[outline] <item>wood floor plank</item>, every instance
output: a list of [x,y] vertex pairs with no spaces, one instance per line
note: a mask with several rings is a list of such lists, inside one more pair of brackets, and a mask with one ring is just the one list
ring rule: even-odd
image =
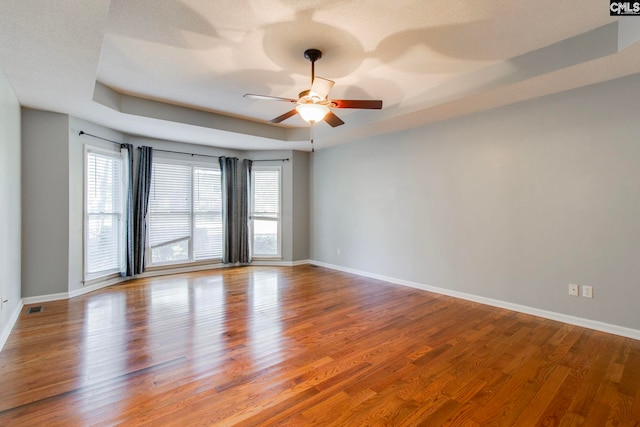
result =
[[553,368],[549,376],[543,383],[535,395],[516,419],[513,425],[537,425],[544,411],[554,398],[563,383],[570,373],[570,369],[561,365]]
[[322,268],[307,265],[294,267],[239,267],[135,280],[70,299],[43,303],[42,313],[21,314],[0,356],[0,426],[58,425],[71,426],[93,425],[350,426],[365,425],[424,426],[539,425],[635,425],[640,423],[640,342],[583,328]]

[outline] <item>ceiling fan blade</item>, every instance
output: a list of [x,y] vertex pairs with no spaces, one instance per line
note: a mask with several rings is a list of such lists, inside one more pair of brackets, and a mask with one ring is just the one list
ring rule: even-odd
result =
[[293,99],[287,98],[277,97],[264,95],[252,94],[244,94],[243,97],[246,97],[260,100],[277,101],[283,101],[288,102],[295,103],[298,101]]
[[331,127],[336,127],[341,125],[345,123],[336,115],[332,112],[330,111],[324,116],[324,121],[328,123]]
[[271,120],[270,123],[279,123],[297,114],[297,110],[295,109],[293,109]]
[[323,99],[327,98],[329,92],[335,83],[335,82],[330,80],[319,77],[315,77],[310,90],[319,95]]
[[331,100],[332,104],[332,107],[339,108],[344,108],[367,109],[381,109],[383,101],[381,100]]

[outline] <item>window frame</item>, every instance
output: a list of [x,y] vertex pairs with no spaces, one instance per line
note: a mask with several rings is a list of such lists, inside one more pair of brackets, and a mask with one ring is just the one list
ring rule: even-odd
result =
[[[83,156],[84,161],[83,174],[83,262],[83,280],[85,284],[91,282],[103,280],[119,276],[123,270],[126,262],[125,247],[126,243],[124,218],[126,206],[126,181],[127,172],[123,154],[120,150],[114,151],[91,145],[85,145]],[[88,243],[89,233],[89,218],[91,214],[89,211],[89,178],[90,156],[92,153],[101,156],[111,157],[118,160],[120,164],[120,199],[119,201],[120,213],[108,213],[111,215],[117,215],[118,231],[117,235],[118,241],[116,246],[117,250],[116,258],[118,259],[118,266],[113,268],[90,273],[88,268],[89,264],[89,247]]]
[[[283,169],[281,165],[255,165],[255,162],[251,167],[250,200],[249,205],[250,209],[249,216],[250,246],[252,259],[259,260],[278,260],[282,259],[282,188],[283,184],[282,171]],[[269,171],[278,171],[278,207],[277,218],[255,215],[255,172],[260,170]],[[256,254],[254,251],[254,243],[255,239],[254,232],[254,220],[269,221],[275,221],[277,225],[277,254]]]
[[[220,263],[222,262],[222,256],[209,258],[194,259],[195,245],[194,247],[195,224],[195,215],[203,212],[194,212],[194,172],[196,168],[211,169],[221,172],[219,164],[211,162],[181,159],[172,156],[154,155],[152,163],[152,175],[155,162],[156,163],[186,166],[190,168],[189,209],[190,234],[187,238],[189,243],[188,252],[188,258],[179,260],[153,263],[152,258],[152,248],[150,244],[150,236],[151,230],[150,223],[152,214],[150,206],[147,216],[147,221],[145,247],[145,262],[147,270],[155,270],[187,266],[193,266]],[[221,205],[220,216],[222,218],[224,209]],[[222,188],[220,188],[220,194],[222,199]],[[224,243],[222,243],[221,251],[224,247]],[[222,228],[222,234],[225,232]]]

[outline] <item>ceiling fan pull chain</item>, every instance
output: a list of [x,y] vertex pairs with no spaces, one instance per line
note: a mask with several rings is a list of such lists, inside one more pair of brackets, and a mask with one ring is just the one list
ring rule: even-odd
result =
[[313,153],[315,152],[314,147],[314,136],[313,138],[314,133],[313,131],[315,122],[312,121],[311,123],[310,130],[310,141],[312,149],[311,152]]

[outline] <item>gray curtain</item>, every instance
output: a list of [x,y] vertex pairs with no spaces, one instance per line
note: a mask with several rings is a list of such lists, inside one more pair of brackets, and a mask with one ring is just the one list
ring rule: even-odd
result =
[[223,215],[224,242],[223,249],[223,263],[250,263],[249,226],[249,202],[248,204],[251,162],[244,159],[241,178],[238,182],[238,158],[220,157],[220,164],[222,181]]
[[223,252],[222,259],[223,263],[239,263],[239,252],[237,244],[238,240],[238,222],[236,218],[237,206],[237,168],[238,158],[223,157],[219,159],[221,172],[222,192],[223,218]]
[[121,152],[126,152],[126,160],[125,193],[124,225],[125,235],[125,264],[121,275],[127,277],[134,275],[134,211],[133,194],[134,190],[133,185],[133,144],[121,144]]
[[144,272],[145,264],[146,224],[146,218],[148,210],[149,197],[151,184],[152,162],[152,147],[143,146],[138,148],[139,152],[136,199],[135,210],[134,214],[135,218],[134,223],[134,274],[140,274]]
[[249,197],[250,193],[252,160],[244,159],[243,162],[242,175],[240,184],[239,203],[239,250],[239,258],[241,263],[251,263],[251,246],[249,228],[250,214]]

